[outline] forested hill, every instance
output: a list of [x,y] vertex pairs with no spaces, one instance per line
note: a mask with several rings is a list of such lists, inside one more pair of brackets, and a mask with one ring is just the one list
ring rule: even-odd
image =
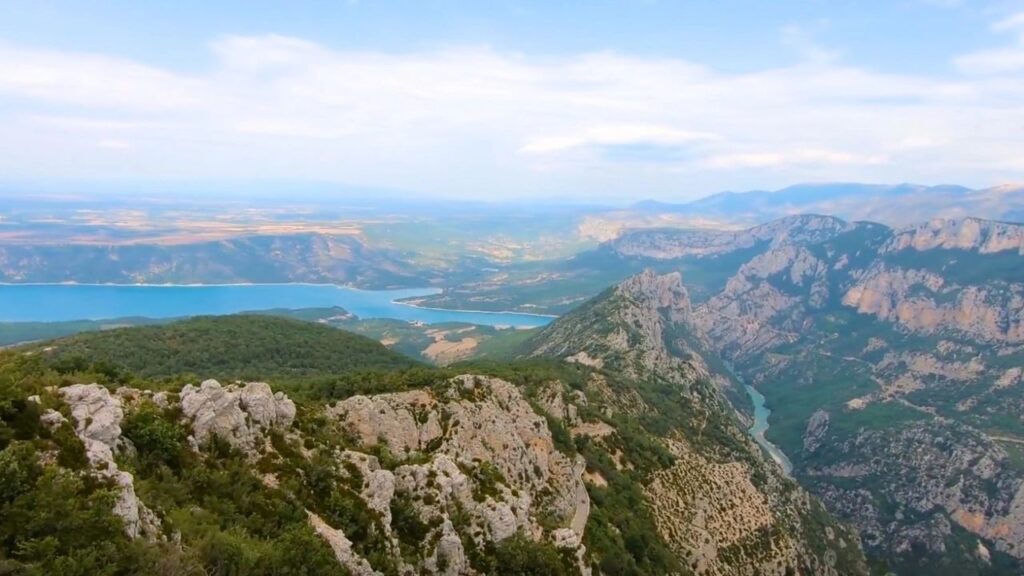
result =
[[63,364],[65,369],[84,368],[88,365],[100,365],[109,370],[124,370],[143,378],[163,378],[182,375],[199,375],[224,379],[274,379],[334,375],[366,370],[388,370],[414,367],[420,364],[410,358],[391,350],[374,340],[320,324],[263,315],[235,315],[215,317],[198,317],[166,325],[123,328],[87,333],[31,346],[52,362]]

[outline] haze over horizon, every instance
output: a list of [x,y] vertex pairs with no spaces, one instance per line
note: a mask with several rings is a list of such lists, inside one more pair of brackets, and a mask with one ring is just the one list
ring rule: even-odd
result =
[[726,190],[769,190],[809,181],[948,183],[980,188],[1021,180],[1024,162],[1024,3],[1012,1],[908,0],[899,2],[783,2],[768,7],[744,0],[696,7],[660,2],[609,2],[586,6],[551,6],[537,2],[506,2],[484,9],[447,2],[352,2],[334,7],[309,2],[282,7],[184,2],[142,6],[119,2],[97,7],[81,2],[0,3],[0,115],[6,128],[0,139],[0,173],[27,188],[71,182],[125,189],[150,183],[206,182],[226,187],[246,182],[282,183],[321,182],[344,189],[397,190],[417,197],[504,200],[551,198],[621,203],[648,198],[682,202]]

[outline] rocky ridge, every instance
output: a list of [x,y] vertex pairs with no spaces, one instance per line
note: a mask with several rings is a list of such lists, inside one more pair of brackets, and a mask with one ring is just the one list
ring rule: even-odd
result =
[[[223,385],[213,379],[184,387],[177,395],[122,388],[113,394],[98,384],[68,386],[57,390],[66,403],[95,474],[114,483],[119,493],[114,509],[130,538],[163,539],[160,508],[150,508],[136,495],[132,474],[118,469],[114,455],[135,450],[119,428],[126,415],[153,405],[166,413],[178,412],[189,433],[188,448],[202,457],[216,439],[241,452],[254,465],[269,459],[280,461],[285,444],[307,445],[291,457],[306,461],[327,458],[362,504],[378,518],[377,529],[400,573],[476,574],[471,555],[513,536],[545,541],[570,555],[579,574],[591,573],[583,538],[591,503],[582,479],[585,464],[580,457],[570,458],[555,449],[546,419],[536,413],[517,387],[496,378],[468,375],[452,379],[439,388],[369,396],[352,396],[322,412],[351,447],[313,446],[295,426],[296,406],[288,397],[259,382]],[[382,573],[361,554],[359,545],[317,510],[306,509],[309,525],[331,549],[339,564],[350,573],[367,576]],[[402,522],[420,523],[428,530],[412,555],[393,526],[393,512],[401,508]],[[60,412],[50,409],[41,415],[42,423],[53,428],[66,420]],[[283,471],[266,474],[263,481],[269,488],[279,487]],[[382,454],[387,454],[388,468],[382,462]]]
[[[734,364],[739,374],[760,388],[771,402],[784,404],[772,427],[781,429],[776,440],[796,462],[796,476],[841,516],[857,524],[871,552],[913,572],[923,562],[942,556],[964,568],[999,564],[998,553],[1024,559],[1018,536],[1022,519],[1015,510],[1021,474],[1008,453],[1019,439],[1019,431],[990,433],[980,431],[1004,428],[1024,407],[1015,370],[1024,357],[1021,328],[1024,317],[1024,285],[1020,247],[1024,226],[965,218],[957,221],[939,220],[897,231],[862,222],[810,241],[766,248],[738,267],[723,288],[692,310],[693,324],[712,349]],[[896,503],[896,512],[871,504],[881,498]]]
[[801,215],[781,219],[740,231],[727,231],[705,230],[696,231],[676,230],[645,230],[627,233],[610,242],[610,246],[619,254],[626,256],[640,256],[656,260],[667,260],[688,257],[704,257],[718,255],[759,246],[774,247],[812,242],[833,236],[849,229],[852,225],[833,217],[812,215]]
[[935,249],[976,251],[981,254],[990,254],[1005,251],[1014,251],[1024,256],[1024,228],[1017,224],[972,218],[961,219],[934,219],[922,224],[910,226],[899,230],[883,248],[884,252],[895,252],[910,248],[919,251],[925,251]]
[[[820,574],[855,573],[866,570],[858,561],[859,545],[840,525],[810,527],[820,506],[787,479],[743,430],[722,392],[732,386],[728,376],[714,369],[703,340],[692,331],[693,313],[678,273],[661,276],[648,271],[626,281],[589,304],[553,323],[532,342],[532,355],[551,355],[604,368],[589,379],[584,391],[591,400],[588,406],[611,416],[591,439],[610,450],[624,467],[634,456],[628,449],[618,452],[620,428],[636,416],[650,423],[671,414],[680,419],[653,436],[672,456],[672,463],[653,468],[643,479],[645,498],[660,536],[690,569],[699,574],[743,574],[752,569],[768,574],[783,574],[789,571]],[[629,385],[633,382],[649,382],[651,387]],[[677,409],[692,416],[675,416]]]

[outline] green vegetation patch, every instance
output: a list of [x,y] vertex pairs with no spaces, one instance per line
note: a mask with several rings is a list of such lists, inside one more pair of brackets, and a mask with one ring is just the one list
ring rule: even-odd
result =
[[87,357],[90,363],[104,362],[127,370],[143,378],[166,378],[189,375],[227,379],[256,379],[292,378],[352,372],[358,370],[385,370],[413,367],[416,362],[367,338],[318,324],[260,315],[237,315],[216,317],[199,317],[163,326],[146,326],[81,334],[37,347],[51,349],[44,354],[54,363],[83,361]]

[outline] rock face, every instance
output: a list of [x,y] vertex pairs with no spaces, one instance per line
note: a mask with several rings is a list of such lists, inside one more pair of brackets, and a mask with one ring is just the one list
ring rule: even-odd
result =
[[348,572],[355,576],[374,576],[376,573],[368,562],[360,557],[353,551],[351,542],[342,531],[334,529],[321,518],[315,514],[307,511],[309,523],[316,533],[328,543],[334,553],[337,560]]
[[[394,453],[407,456],[413,452],[428,452],[434,455],[433,468],[440,468],[451,477],[457,477],[449,463],[472,467],[481,462],[494,466],[509,489],[520,494],[486,506],[481,512],[495,540],[500,540],[522,530],[533,534],[540,530],[533,519],[542,510],[569,521],[575,520],[581,536],[590,502],[581,479],[583,468],[556,449],[544,418],[536,413],[515,386],[499,379],[466,375],[453,379],[447,393],[438,399],[426,391],[378,395],[373,397],[355,396],[339,403],[329,411],[365,446],[386,445]],[[442,463],[436,460],[441,456],[447,457]]]
[[830,291],[825,279],[829,267],[803,247],[784,246],[769,250],[755,257],[740,268],[736,275],[729,279],[724,289],[696,311],[694,322],[700,332],[707,335],[719,349],[734,359],[739,359],[797,339],[801,323],[805,317],[807,308],[821,308],[828,302]]
[[[602,368],[589,379],[584,390],[591,409],[599,408],[609,419],[598,422],[582,421],[571,429],[574,434],[605,450],[621,469],[635,466],[633,448],[622,441],[619,429],[609,423],[661,421],[659,432],[648,439],[672,455],[671,462],[654,468],[643,481],[645,505],[657,532],[680,562],[698,574],[800,573],[817,574],[866,573],[856,538],[836,523],[824,531],[810,527],[820,505],[785,480],[780,469],[766,457],[741,427],[724,395],[738,387],[725,372],[713,370],[704,337],[693,327],[697,321],[679,274],[658,275],[648,271],[627,280],[611,291],[551,324],[532,342],[532,355],[551,355],[574,361],[585,354],[588,366]],[[541,406],[555,418],[570,418],[563,391],[546,386],[538,391]],[[807,266],[808,272],[795,274],[798,281],[812,282],[815,266]],[[677,415],[665,402],[680,405],[687,416]],[[599,474],[590,481],[599,487],[605,481]]]
[[1018,343],[1024,342],[1024,287],[1020,284],[1007,284],[994,277],[992,284],[971,286],[949,285],[937,274],[916,270],[896,269],[881,265],[867,269],[843,297],[843,304],[857,309],[859,313],[873,315],[880,319],[898,324],[910,330],[924,334],[934,334],[957,331],[979,341]]
[[854,226],[834,217],[811,215],[801,215],[783,218],[742,231],[688,231],[684,230],[652,231],[647,230],[625,234],[610,244],[614,250],[624,256],[639,256],[660,260],[667,260],[688,257],[704,257],[718,255],[761,246],[773,248],[788,245],[803,244],[831,237],[850,229]]
[[803,441],[804,450],[809,453],[816,451],[823,444],[829,425],[829,414],[826,410],[819,409],[814,412],[808,421],[806,430],[804,434]]
[[419,390],[402,393],[378,395],[370,397],[358,395],[349,398],[332,409],[331,413],[344,418],[348,430],[362,445],[369,446],[375,445],[383,438],[390,451],[400,456],[407,456],[414,451],[425,451],[430,443],[440,438],[443,433],[437,408],[437,402],[428,391]]
[[263,438],[262,433],[274,427],[285,428],[291,425],[296,413],[295,404],[282,393],[273,393],[267,384],[258,382],[248,383],[241,387],[230,385],[225,387],[215,380],[206,380],[198,387],[187,385],[181,391],[181,405],[183,413],[191,421],[196,442],[202,444],[214,435],[228,441],[231,445],[244,451],[252,451]]
[[[887,548],[894,556],[919,546],[934,553],[943,553],[954,523],[995,543],[995,550],[1012,554],[1024,547],[1024,481],[1004,466],[1006,453],[991,440],[963,426],[950,421],[941,420],[936,422],[917,422],[892,432],[864,430],[835,447],[842,455],[842,464],[810,468],[807,472],[819,482],[842,479],[845,488],[829,487],[823,497],[830,506],[848,512],[860,529],[863,537],[869,545]],[[848,487],[852,478],[866,485],[886,485],[887,494],[906,521],[890,524],[875,503],[861,500],[858,489]],[[944,514],[935,517],[934,510],[941,510]]]
[[[384,526],[390,525],[393,505],[397,502],[411,503],[418,517],[434,525],[437,544],[416,569],[433,573],[462,574],[471,572],[462,539],[470,536],[480,547],[520,534],[535,540],[544,539],[573,550],[582,572],[589,575],[582,539],[591,503],[582,479],[585,466],[581,459],[571,460],[556,449],[545,419],[536,413],[519,390],[510,383],[491,377],[464,375],[451,380],[439,391],[420,390],[371,396],[353,396],[328,409],[328,413],[360,447],[369,450],[382,445],[399,458],[415,457],[416,463],[401,464],[392,471],[382,469],[376,457],[348,450],[339,457],[359,470],[363,486],[361,494],[369,507],[384,516]],[[538,519],[544,516],[568,527],[571,539],[564,530],[547,530]],[[453,517],[452,510],[463,510],[462,517]]]
[[[124,416],[120,399],[110,394],[107,389],[96,384],[76,384],[58,390],[71,411],[76,433],[85,446],[86,454],[97,475],[111,480],[118,488],[118,497],[114,507],[114,513],[123,520],[126,533],[133,538],[143,536],[150,539],[158,538],[160,531],[160,520],[135,494],[133,476],[127,472],[119,470],[114,458],[115,452],[123,447],[126,441],[122,438],[120,424]],[[49,421],[57,421],[53,416],[49,416]]]
[[[612,296],[583,306],[577,313],[578,320],[571,322],[556,322],[548,326],[534,342],[533,356],[553,356],[577,362],[584,357],[589,365],[619,372],[635,377],[655,371],[666,377],[677,378],[679,383],[687,383],[692,368],[686,360],[700,361],[699,355],[685,352],[691,345],[682,341],[675,342],[680,349],[673,353],[665,345],[666,339],[674,339],[672,332],[675,326],[685,324],[691,316],[691,304],[679,272],[660,276],[648,269],[613,288]],[[683,372],[659,369],[670,365],[680,366]]]
[[[692,311],[692,324],[713,350],[731,362],[738,374],[769,393],[768,401],[801,406],[772,414],[772,426],[805,432],[787,435],[781,448],[794,460],[794,476],[824,500],[833,512],[857,525],[870,552],[893,563],[909,562],[938,570],[938,558],[968,572],[1004,553],[1024,561],[1024,546],[1016,541],[1023,520],[1012,511],[1022,475],[1002,450],[1023,440],[1008,423],[1017,421],[1024,406],[1017,371],[1024,361],[1024,225],[966,219],[935,221],[897,231],[864,222],[833,229],[833,233],[764,248],[738,267],[734,275]],[[965,548],[956,538],[962,529],[979,539]],[[895,509],[877,506],[878,501],[893,502]]]
[[925,251],[935,249],[976,251],[982,254],[990,254],[1005,251],[1014,251],[1020,255],[1024,255],[1024,229],[1020,225],[974,218],[962,219],[935,219],[923,224],[908,227],[901,230],[885,245],[884,252],[894,252],[910,248],[919,251]]

